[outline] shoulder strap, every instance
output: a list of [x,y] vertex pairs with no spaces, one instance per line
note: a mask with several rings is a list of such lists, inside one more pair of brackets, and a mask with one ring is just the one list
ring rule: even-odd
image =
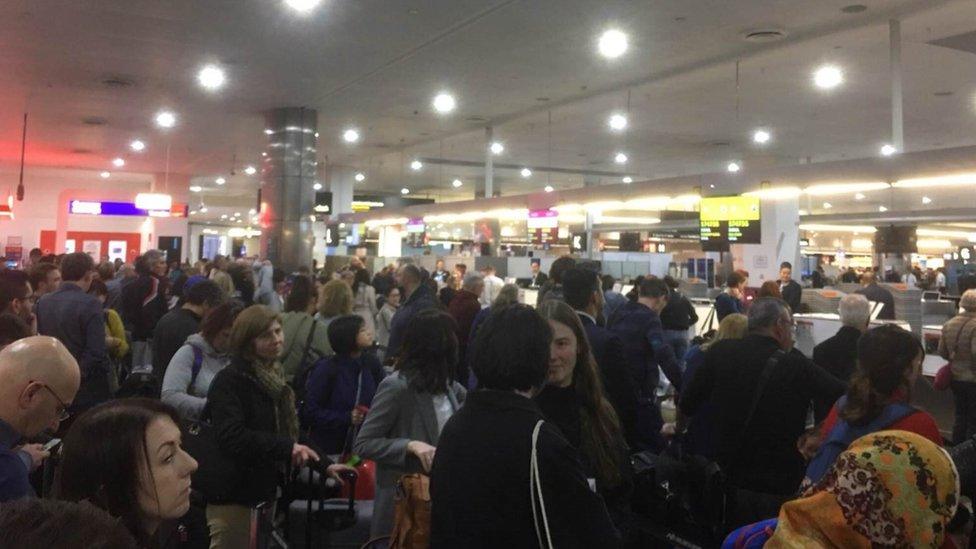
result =
[[[538,438],[544,420],[539,419],[533,428],[530,461],[530,502],[532,506],[534,524],[540,549],[552,549],[553,547],[543,495],[542,484],[538,464]],[[539,515],[541,515],[542,524],[540,529]],[[544,531],[545,540],[542,535]]]
[[759,403],[772,372],[781,359],[786,356],[786,352],[781,349],[778,349],[768,358],[757,384],[756,389],[741,432],[746,433],[757,409]]
[[317,321],[313,316],[311,319],[311,324],[303,351],[300,361],[300,364],[304,364],[308,356],[317,326]]
[[959,332],[957,332],[957,336],[954,344],[950,351],[950,360],[953,359],[958,349],[959,340],[961,339],[962,334],[965,329],[975,317],[970,317],[960,328]]
[[196,380],[202,367],[203,358],[203,350],[198,346],[193,344],[189,344],[193,352],[194,358],[191,371],[191,378],[186,390],[189,392]]

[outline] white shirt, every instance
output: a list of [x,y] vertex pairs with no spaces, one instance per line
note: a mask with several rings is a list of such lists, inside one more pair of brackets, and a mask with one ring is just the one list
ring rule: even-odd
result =
[[432,398],[435,413],[438,425],[438,432],[442,431],[446,423],[454,413],[453,405],[449,398],[446,394],[434,394]]
[[936,276],[936,287],[938,288],[945,287],[946,285],[946,278],[944,274],[940,272],[938,272]]
[[502,279],[494,275],[484,276],[484,290],[479,298],[479,302],[485,307],[490,306],[499,294],[504,282]]

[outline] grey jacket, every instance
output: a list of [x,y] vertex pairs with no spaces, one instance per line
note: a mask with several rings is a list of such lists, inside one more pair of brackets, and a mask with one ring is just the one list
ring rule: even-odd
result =
[[[435,446],[440,434],[431,394],[419,393],[408,387],[408,378],[401,373],[396,373],[387,377],[380,383],[370,409],[355,441],[354,452],[365,459],[373,460],[377,463],[376,488],[371,536],[389,535],[392,530],[394,514],[394,494],[396,481],[404,474],[423,472],[419,461],[415,456],[407,454],[406,447],[411,440],[418,440]],[[466,396],[466,390],[454,381],[448,394],[456,412],[462,406]]]
[[[166,370],[161,391],[161,400],[175,407],[183,418],[191,420],[199,419],[206,404],[210,384],[217,373],[229,364],[230,356],[219,353],[198,333],[189,336],[185,344],[175,353]],[[190,384],[194,355],[192,346],[198,346],[204,354],[200,371],[192,386]]]

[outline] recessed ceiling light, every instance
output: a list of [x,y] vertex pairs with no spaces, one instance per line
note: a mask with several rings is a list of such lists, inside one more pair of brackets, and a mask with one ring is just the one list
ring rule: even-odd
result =
[[344,131],[342,135],[344,141],[348,143],[354,143],[359,141],[360,137],[359,131],[353,128],[349,128]]
[[199,84],[204,88],[210,91],[215,91],[221,88],[224,84],[226,79],[224,71],[216,65],[208,64],[201,68],[197,76]]
[[110,177],[111,176],[110,172],[106,171],[102,171],[100,174],[100,177],[104,179],[106,179]]
[[222,177],[219,177],[215,179],[215,183],[218,185],[223,185],[226,183],[226,179]]
[[415,171],[419,171],[423,168],[423,164],[421,161],[417,160],[413,160],[410,165],[411,169]]
[[611,29],[602,33],[598,41],[598,50],[601,55],[609,59],[613,59],[621,56],[628,50],[628,38],[625,33],[617,29]]
[[771,139],[771,135],[768,131],[759,129],[755,131],[753,135],[753,141],[759,144],[763,144],[767,143]]
[[208,212],[208,208],[204,206],[200,208],[199,212],[203,213],[207,213]]
[[633,178],[629,176],[626,176],[622,178],[622,182],[626,184],[629,184],[633,182]]
[[234,217],[240,217],[241,215],[241,213],[239,212],[235,212],[234,215]]
[[273,129],[267,128],[263,132],[267,135],[273,135],[274,133]]
[[822,89],[831,89],[840,85],[844,80],[844,76],[842,71],[839,67],[832,65],[826,65],[817,69],[814,74],[814,82],[816,86]]
[[727,171],[731,173],[736,173],[740,171],[741,169],[741,165],[736,162],[730,162],[727,167]]
[[439,113],[445,114],[453,111],[456,107],[456,100],[452,94],[445,92],[441,92],[436,95],[432,103],[433,108]]
[[146,146],[144,142],[140,140],[133,140],[130,144],[130,149],[136,152],[141,152],[145,150]]
[[895,147],[889,144],[884,144],[880,149],[881,155],[886,156],[890,156],[894,155],[897,151]]
[[252,208],[249,210],[249,214],[251,215],[255,215],[257,212],[258,211],[254,208]]
[[223,214],[219,217],[223,220],[225,220],[229,217],[228,216],[227,214]]
[[883,206],[879,206],[879,212],[884,212],[888,211],[888,208],[882,205]]
[[410,193],[410,191],[408,188],[404,187],[405,188],[401,188],[400,192],[402,195],[406,195]]
[[490,150],[492,154],[499,155],[503,153],[505,149],[504,145],[497,141],[490,144]]
[[921,200],[922,204],[926,205],[931,203],[932,201],[932,199],[927,196],[923,196]]
[[619,152],[614,156],[614,161],[618,164],[623,164],[627,163],[628,159],[628,157],[625,153],[621,152]]
[[627,128],[628,124],[628,118],[624,115],[619,113],[615,113],[610,116],[608,120],[608,124],[611,129],[617,131],[621,131]]
[[255,174],[257,170],[256,169],[256,168],[252,166],[248,166],[244,168],[244,172],[245,174],[250,176]]
[[160,111],[155,117],[155,122],[159,127],[164,128],[172,128],[176,123],[176,118],[175,114],[169,111]]
[[554,191],[554,188],[550,185],[546,185],[544,189],[544,190],[546,193],[550,193]]
[[202,191],[202,187],[200,186],[190,186],[189,189],[192,192],[200,192]]
[[866,197],[865,196],[864,194],[859,192],[855,194],[855,200],[862,200]]
[[116,158],[112,160],[112,164],[116,167],[122,168],[121,167],[125,166],[125,160],[121,158]]
[[832,204],[828,202],[824,202],[823,204],[823,208],[826,209],[830,209],[832,208]]
[[520,173],[523,178],[528,178],[532,176],[532,170],[526,167],[521,169]]
[[320,4],[321,0],[284,0],[286,5],[295,10],[302,13],[308,13]]
[[452,181],[452,186],[455,188],[460,188],[463,184],[463,183],[460,179],[456,178]]
[[354,177],[355,181],[360,182],[364,181],[367,177],[361,172],[357,172]]
[[313,185],[313,190],[318,191],[322,189],[322,184],[318,182],[315,182]]

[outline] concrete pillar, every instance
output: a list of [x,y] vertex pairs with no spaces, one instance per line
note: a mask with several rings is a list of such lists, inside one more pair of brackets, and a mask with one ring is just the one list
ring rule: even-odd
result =
[[757,287],[767,280],[777,280],[780,262],[789,261],[798,277],[800,256],[799,249],[799,204],[797,198],[761,200],[761,244],[737,244],[730,247],[735,269],[744,269],[750,273],[749,286]]
[[311,266],[312,252],[314,241],[312,214],[314,203],[314,184],[316,173],[316,142],[317,114],[316,110],[297,107],[272,109],[265,114],[268,137],[267,156],[261,172],[261,190],[263,227],[260,243],[261,256],[287,272],[302,266]]
[[352,213],[352,205],[355,189],[355,171],[352,167],[336,165],[329,165],[326,172],[328,184],[328,189],[332,194],[332,201],[329,214],[333,216],[344,213]]

